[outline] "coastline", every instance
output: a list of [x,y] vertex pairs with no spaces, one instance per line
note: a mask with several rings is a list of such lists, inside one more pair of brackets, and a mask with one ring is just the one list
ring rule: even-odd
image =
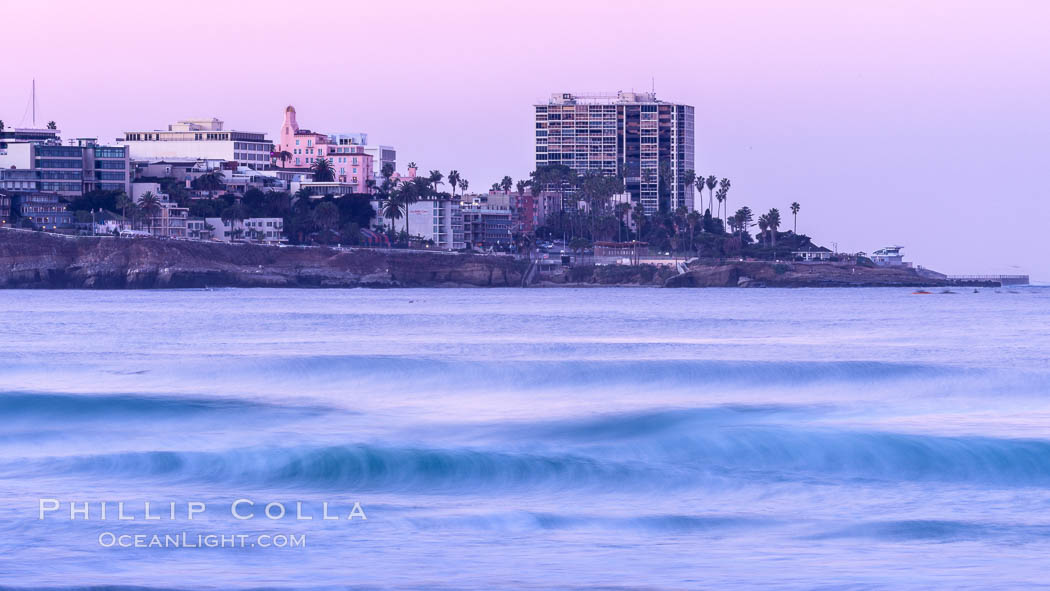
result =
[[[228,287],[347,288],[437,287],[523,287],[531,263],[507,255],[319,247],[283,247],[143,238],[77,237],[3,228],[0,232],[0,289],[154,289]],[[998,287],[998,282],[979,281],[962,283],[922,276],[911,267],[869,267],[831,263],[786,263],[767,261],[735,261],[712,265],[692,265],[681,274],[667,267],[611,265],[582,265],[532,278],[527,287],[547,288],[570,287],[745,287],[938,287],[959,286]]]

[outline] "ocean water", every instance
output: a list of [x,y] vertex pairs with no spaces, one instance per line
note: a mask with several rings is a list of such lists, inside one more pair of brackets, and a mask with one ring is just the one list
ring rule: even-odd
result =
[[[906,289],[820,290],[668,290],[650,289],[67,291],[0,291],[0,588],[281,589],[698,589],[702,588],[969,589],[1046,587],[1050,546],[1050,289],[1020,288],[919,296]],[[68,512],[88,502],[87,518]],[[125,519],[116,519],[116,502],[125,504]],[[191,502],[205,506],[190,519]]]

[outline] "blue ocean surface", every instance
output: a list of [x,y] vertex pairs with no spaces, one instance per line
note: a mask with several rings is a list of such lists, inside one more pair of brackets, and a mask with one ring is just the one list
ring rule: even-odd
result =
[[0,589],[464,589],[1030,589],[1050,584],[1050,289],[981,289],[913,296],[910,289],[800,290],[607,289],[377,290],[0,291]]

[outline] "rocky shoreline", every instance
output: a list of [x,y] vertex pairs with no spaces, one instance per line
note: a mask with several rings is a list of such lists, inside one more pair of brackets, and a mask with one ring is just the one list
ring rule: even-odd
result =
[[[401,287],[521,287],[527,275],[534,287],[593,287],[616,286],[679,287],[931,287],[958,285],[945,280],[922,276],[912,268],[867,267],[833,263],[812,264],[747,261],[689,267],[681,274],[668,267],[606,265],[580,265],[551,274],[529,274],[529,262],[509,256],[399,250],[343,249],[320,247],[281,247],[156,239],[152,238],[73,237],[22,230],[0,229],[0,288],[83,289],[143,289],[225,287],[296,287],[300,288]],[[972,285],[997,286],[993,281]]]
[[667,280],[666,287],[873,287],[941,287],[956,286],[997,287],[1000,283],[991,281],[955,282],[945,279],[922,275],[912,267],[874,267],[845,263],[803,263],[752,261],[740,261],[720,265],[696,266]]
[[109,237],[70,237],[37,232],[6,229],[0,231],[0,288],[49,288],[128,289],[228,287],[308,287],[331,288],[364,287],[479,287],[520,286],[528,264],[513,257],[432,252],[312,247],[283,247],[142,238],[124,239]]

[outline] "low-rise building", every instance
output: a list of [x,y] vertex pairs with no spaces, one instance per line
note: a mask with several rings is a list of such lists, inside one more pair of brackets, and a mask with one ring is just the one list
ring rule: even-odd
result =
[[284,222],[283,218],[274,217],[276,218],[249,218],[243,221],[245,238],[257,242],[272,244],[286,242],[283,227]]
[[35,192],[39,191],[39,171],[32,169],[21,169],[14,168],[10,169],[0,169],[0,189],[10,193],[19,192]]
[[180,183],[190,181],[202,175],[221,168],[225,160],[215,159],[187,159],[166,158],[162,159],[137,159],[132,162],[136,177],[157,178],[165,177],[174,179]]
[[811,249],[813,250],[795,251],[791,253],[794,259],[806,262],[812,262],[827,261],[832,258],[833,254],[830,250],[824,249]]
[[510,245],[512,241],[512,214],[510,210],[494,208],[483,205],[468,205],[462,207],[463,233],[465,242],[472,246],[481,248],[494,247],[504,247]]
[[37,192],[14,195],[12,199],[12,208],[17,212],[19,217],[30,222],[36,227],[49,230],[54,230],[72,227],[74,220],[74,214],[68,210],[58,194],[52,193]]
[[101,211],[93,214],[92,218],[94,226],[93,233],[97,235],[104,235],[115,234],[120,232],[133,230],[131,222],[126,218],[115,212],[105,211]]
[[901,250],[905,247],[899,246],[890,246],[881,248],[873,252],[870,257],[875,264],[881,266],[910,266],[910,263],[903,262],[903,257]]
[[267,139],[265,133],[230,130],[224,129],[224,122],[216,118],[183,120],[169,125],[167,130],[137,131],[127,131],[116,141],[129,148],[132,159],[139,160],[187,159],[234,161],[239,164],[261,170],[269,168],[274,147],[273,142]]
[[253,188],[261,190],[286,190],[289,185],[278,177],[276,171],[258,171],[250,167],[238,166],[236,168],[222,167],[221,170],[224,176],[225,191],[242,194],[249,189]]
[[204,218],[187,218],[187,237],[192,240],[211,240],[213,228],[209,225],[207,223]]
[[147,221],[150,233],[155,236],[173,238],[188,238],[187,230],[188,208],[180,207],[170,199],[170,196],[162,192],[158,183],[146,182],[137,182],[132,184],[131,196],[134,202],[140,204],[145,194],[151,193],[157,197],[160,206],[154,214]]
[[275,244],[286,241],[283,229],[284,220],[280,218],[248,218],[244,220],[235,220],[225,221],[220,217],[209,217],[204,220],[206,227],[212,227],[210,239],[224,242],[239,241],[248,241],[269,244]]
[[77,196],[97,190],[129,192],[131,169],[126,147],[98,145],[93,138],[79,138],[74,146],[54,143],[20,142],[7,144],[4,154],[0,155],[0,168],[5,170],[3,181],[5,185],[19,181],[22,185],[17,190],[30,190],[55,193],[66,196]]
[[355,184],[345,183],[337,181],[294,181],[289,184],[289,189],[293,194],[297,194],[301,191],[313,198],[322,198],[329,195],[336,197],[361,193],[359,186]]

